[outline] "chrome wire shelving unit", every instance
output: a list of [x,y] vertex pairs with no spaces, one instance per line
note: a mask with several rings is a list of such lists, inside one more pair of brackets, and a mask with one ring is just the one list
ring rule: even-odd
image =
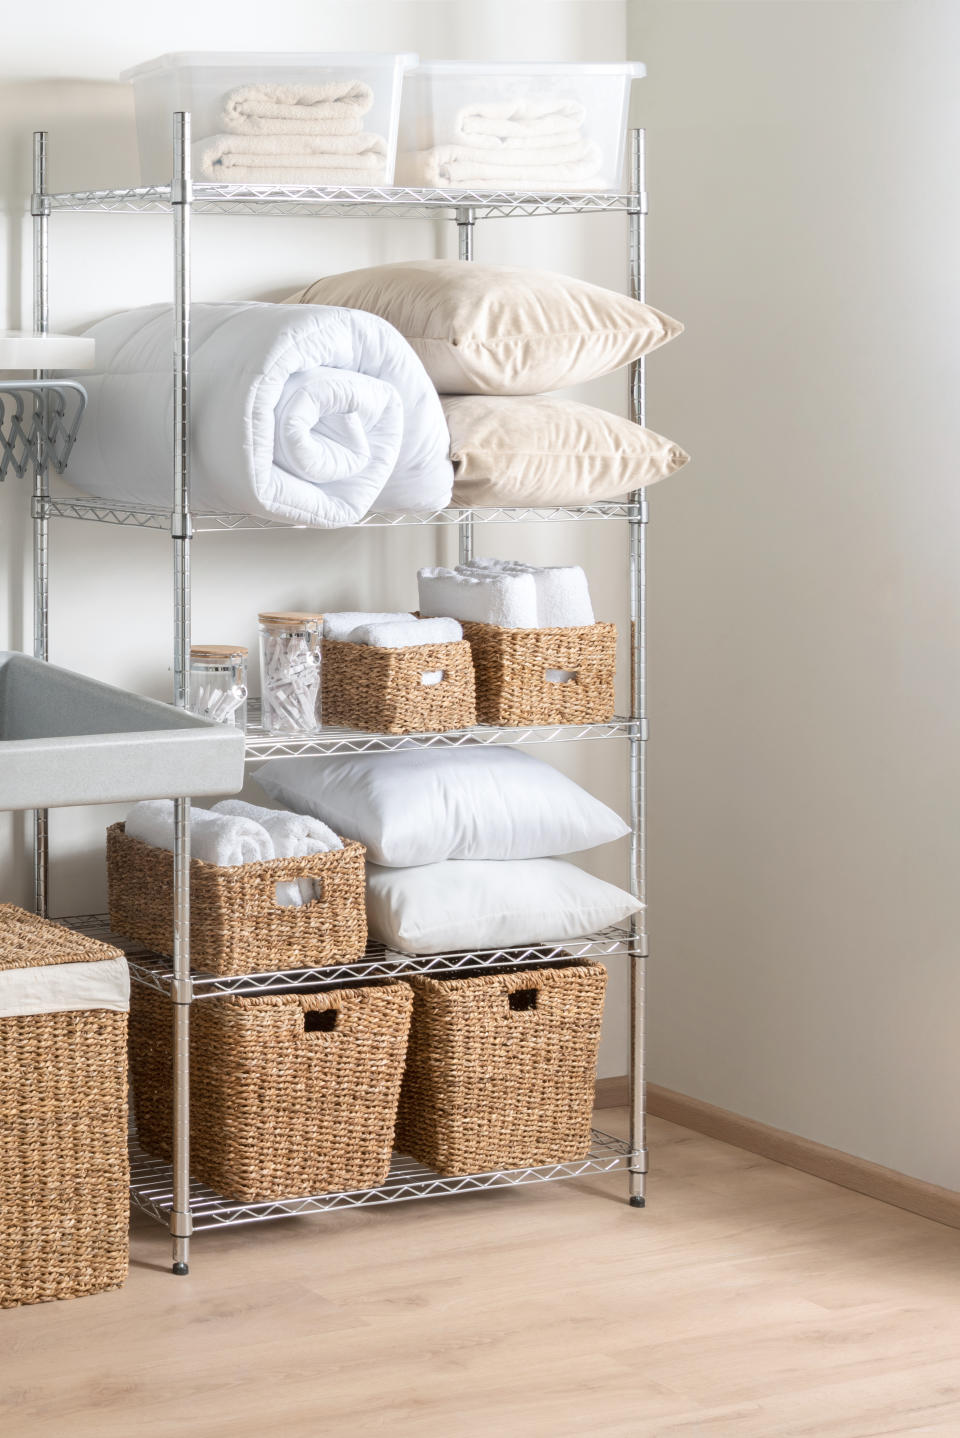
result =
[[[106,915],[80,915],[62,921],[126,949],[133,980],[170,997],[174,1028],[173,1151],[170,1164],[145,1155],[133,1144],[131,1190],[134,1203],[170,1228],[174,1273],[187,1273],[191,1235],[197,1231],[276,1218],[522,1185],[622,1170],[628,1174],[630,1204],[644,1206],[646,1169],[645,1034],[646,935],[643,909],[628,925],[569,941],[423,956],[402,953],[371,942],[361,960],[336,966],[228,976],[192,972],[189,941],[189,796],[175,800],[172,959],[162,958],[110,934]],[[398,1154],[387,1182],[377,1188],[246,1204],[227,1201],[190,1177],[190,1016],[192,1004],[217,995],[271,994],[420,973],[448,975],[588,958],[611,959],[622,955],[630,965],[630,1132],[626,1141],[596,1131],[586,1159],[447,1179]],[[47,551],[50,520],[70,519],[165,531],[173,546],[174,702],[186,707],[189,658],[192,542],[196,534],[296,527],[242,514],[199,512],[190,505],[191,244],[193,215],[336,218],[418,218],[447,215],[457,226],[459,259],[473,260],[476,223],[481,219],[610,213],[627,217],[631,293],[645,298],[644,133],[631,131],[631,183],[628,193],[532,194],[396,189],[235,186],[195,182],[190,171],[190,115],[174,114],[174,178],[169,186],[48,194],[46,133],[34,136],[34,328],[48,332],[49,217],[64,212],[167,214],[172,220],[174,260],[174,444],[171,504],[162,506],[127,505],[96,497],[51,495],[48,465],[37,450],[32,501],[35,562],[35,653],[47,657],[49,598]],[[626,522],[631,626],[629,712],[603,724],[509,728],[483,726],[437,734],[395,736],[331,727],[318,734],[273,735],[260,727],[258,706],[252,705],[245,749],[249,763],[272,757],[387,752],[402,747],[455,748],[467,745],[526,744],[593,739],[622,739],[628,748],[630,819],[629,889],[640,899],[645,897],[645,742],[647,737],[645,653],[645,529],[649,513],[642,489],[620,500],[577,507],[456,509],[424,513],[368,514],[354,527],[451,526],[457,530],[461,562],[472,557],[476,525],[602,519]],[[47,833],[45,812],[37,813],[35,829],[35,895],[38,912],[47,912]],[[630,415],[637,424],[644,423],[644,365],[641,359],[630,367]]]

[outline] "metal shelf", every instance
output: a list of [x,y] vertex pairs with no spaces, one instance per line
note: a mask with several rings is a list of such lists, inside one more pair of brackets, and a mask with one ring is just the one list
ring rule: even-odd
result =
[[[532,193],[380,187],[333,188],[306,186],[234,185],[193,181],[190,202],[195,213],[273,217],[308,216],[327,218],[423,218],[440,211],[468,210],[483,218],[600,213],[646,213],[645,194],[612,192]],[[172,206],[172,185],[33,195],[32,215],[41,216],[57,211],[124,213],[170,213]]]
[[[227,995],[244,996],[308,990],[413,974],[443,975],[564,962],[569,960],[604,959],[637,952],[637,940],[628,927],[613,927],[573,940],[543,942],[536,945],[419,955],[405,953],[371,941],[363,958],[349,963],[239,975],[216,975],[200,972],[192,973],[192,998],[196,1000]],[[141,944],[113,934],[105,913],[67,917],[57,921],[126,952],[133,982],[168,995],[173,988],[173,968],[171,960],[151,953]]]
[[[635,1157],[628,1142],[593,1129],[591,1147],[587,1157],[544,1165],[444,1178],[408,1156],[395,1154],[387,1180],[380,1187],[246,1203],[228,1200],[197,1180],[190,1181],[190,1211],[194,1230],[213,1229],[255,1222],[457,1194],[472,1193],[626,1170]],[[172,1169],[168,1163],[145,1154],[134,1139],[131,1143],[131,1202],[160,1222],[167,1223],[173,1211]]]
[[[465,518],[481,523],[517,523],[565,520],[603,519],[647,519],[647,506],[624,499],[581,506],[539,508],[515,507],[471,509],[449,508],[437,511],[388,513],[374,511],[365,515],[348,528],[394,528],[415,525],[458,526]],[[66,518],[172,532],[172,510],[168,507],[124,503],[102,497],[83,497],[78,498],[50,497],[34,499],[33,518]],[[316,527],[236,513],[191,512],[192,533],[304,529]]]
[[261,761],[270,758],[304,756],[326,756],[391,752],[402,749],[457,748],[492,745],[522,745],[550,742],[646,737],[646,722],[618,715],[608,722],[577,725],[503,727],[480,725],[471,728],[419,734],[385,734],[328,725],[319,733],[273,734],[260,726],[260,700],[249,700],[246,735],[247,762]]
[[[174,1026],[172,1165],[134,1154],[133,1201],[170,1226],[175,1274],[187,1274],[191,1231],[280,1217],[538,1182],[627,1169],[631,1203],[643,1205],[646,1173],[645,1012],[646,944],[643,909],[629,924],[566,943],[412,957],[372,944],[356,964],[255,975],[217,976],[190,971],[188,799],[178,799],[172,899],[176,961],[162,958],[126,943],[133,979],[170,997]],[[620,954],[630,957],[630,1143],[597,1133],[587,1159],[447,1180],[401,1156],[380,1188],[247,1204],[233,1203],[190,1179],[190,1004],[220,994],[268,994],[417,973],[451,974]],[[171,502],[165,506],[130,504],[97,497],[49,495],[49,476],[60,468],[55,435],[43,435],[25,462],[30,436],[8,425],[15,444],[6,468],[33,474],[35,655],[46,659],[49,603],[48,534],[50,518],[70,518],[166,532],[172,539],[174,587],[174,671],[176,702],[184,707],[190,638],[191,543],[195,533],[303,527],[237,513],[193,513],[190,503],[190,389],[191,215],[220,214],[270,217],[451,219],[457,223],[459,260],[472,261],[478,219],[617,212],[626,219],[631,295],[645,299],[645,187],[642,131],[631,132],[629,192],[524,194],[485,191],[220,185],[192,180],[189,115],[173,115],[173,181],[168,185],[47,194],[47,136],[34,134],[32,217],[34,272],[33,328],[46,333],[49,320],[49,226],[51,214],[66,212],[163,214],[171,224],[174,267],[173,438]],[[610,502],[577,507],[447,509],[421,514],[367,514],[356,527],[449,526],[458,531],[460,560],[472,557],[476,524],[591,519],[627,519],[630,605],[630,719],[616,718],[607,725],[540,727],[509,730],[485,726],[444,735],[413,736],[422,747],[616,737],[629,740],[630,837],[629,888],[642,901],[645,888],[645,538],[647,507],[642,490]],[[316,736],[275,736],[253,729],[246,745],[249,758],[302,753],[349,753],[400,747],[410,740],[343,729]],[[35,907],[46,913],[48,840],[45,812],[36,818],[34,854]],[[643,358],[630,365],[630,418],[645,423]],[[91,915],[65,921],[110,941],[105,915]]]

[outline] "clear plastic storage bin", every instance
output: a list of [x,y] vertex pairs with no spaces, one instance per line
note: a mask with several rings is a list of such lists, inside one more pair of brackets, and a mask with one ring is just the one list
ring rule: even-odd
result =
[[433,62],[408,70],[404,80],[396,174],[399,185],[457,190],[550,193],[620,190],[623,182],[624,149],[631,81],[646,74],[644,65],[633,62],[599,64],[559,63],[471,63]]
[[146,185],[168,184],[172,173],[172,113],[180,109],[191,112],[194,179],[237,184],[308,184],[337,187],[381,186],[393,183],[401,84],[404,71],[418,60],[416,54],[326,53],[190,52],[164,55],[123,72],[121,79],[133,83],[142,181]]

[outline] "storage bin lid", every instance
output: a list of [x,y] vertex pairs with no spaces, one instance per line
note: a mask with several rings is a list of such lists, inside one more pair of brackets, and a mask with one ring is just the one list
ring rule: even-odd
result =
[[418,64],[419,55],[412,52],[385,53],[373,52],[178,52],[165,54],[122,71],[119,77],[121,81],[131,81],[146,76],[190,67],[225,68],[285,68],[308,69],[312,67],[367,68],[398,64],[406,69]]
[[95,342],[93,338],[71,335],[7,330],[0,332],[0,370],[51,369],[87,369],[93,366],[95,358]]
[[66,964],[113,960],[124,957],[120,950],[9,903],[1,903],[0,908],[0,971]]
[[415,77],[448,75],[466,78],[473,74],[517,75],[601,75],[626,77],[632,80],[646,76],[646,66],[643,62],[628,61],[588,63],[572,62],[496,62],[437,61],[418,64],[412,73]]

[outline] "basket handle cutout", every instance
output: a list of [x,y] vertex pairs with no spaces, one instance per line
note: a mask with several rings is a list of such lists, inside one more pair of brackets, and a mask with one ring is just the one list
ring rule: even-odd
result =
[[439,685],[447,676],[445,671],[441,670],[423,671],[420,677],[420,684],[425,687]]
[[514,1011],[528,1011],[536,1009],[539,989],[529,988],[512,991],[508,996],[509,1008]]
[[569,683],[577,680],[579,676],[579,671],[553,668],[546,668],[544,675],[546,682],[553,683]]
[[304,1015],[304,1031],[308,1033],[315,1032],[333,1032],[336,1028],[340,1010],[329,1008],[324,1010],[305,1010]]
[[[274,887],[274,902],[280,908],[294,912],[298,909],[322,901],[324,892],[324,882],[322,878],[309,876],[298,880],[278,881]],[[300,903],[290,902],[289,897],[292,886],[300,884]]]

